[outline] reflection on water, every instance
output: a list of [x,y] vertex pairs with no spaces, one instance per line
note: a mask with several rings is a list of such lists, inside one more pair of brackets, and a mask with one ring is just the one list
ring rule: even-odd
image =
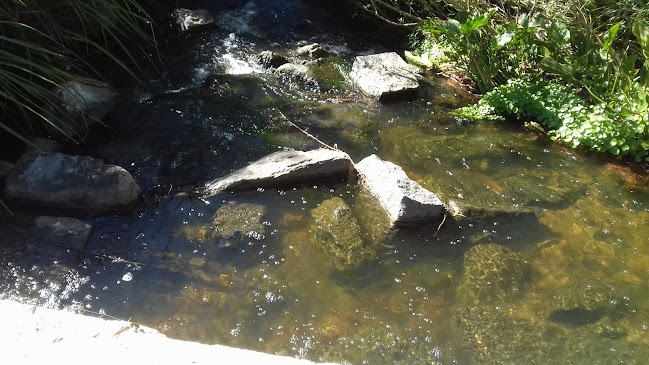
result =
[[[313,360],[357,364],[642,363],[649,353],[648,335],[649,317],[649,190],[646,177],[621,164],[570,149],[517,126],[464,124],[448,115],[448,111],[471,98],[434,76],[417,101],[382,105],[340,89],[299,91],[267,74],[232,76],[215,69],[206,82],[182,92],[164,95],[130,106],[140,123],[116,128],[122,134],[94,146],[91,153],[132,168],[146,193],[144,208],[130,216],[88,219],[95,229],[85,253],[41,242],[11,227],[2,228],[2,297],[39,303],[52,307],[73,307],[135,321],[157,328],[172,338],[236,346]],[[357,161],[372,153],[402,166],[411,178],[461,208],[463,215],[447,220],[442,230],[433,225],[391,231],[374,199],[354,183],[223,193],[203,201],[194,192],[208,180],[280,148],[314,149],[314,142],[284,125],[276,110],[321,139],[348,152]],[[345,75],[334,76],[329,85],[342,85]],[[222,45],[229,29],[211,41]],[[253,5],[241,12],[254,20]],[[349,62],[349,56],[342,54],[334,62]],[[243,43],[248,34],[231,39]],[[145,147],[132,145],[137,137]]]

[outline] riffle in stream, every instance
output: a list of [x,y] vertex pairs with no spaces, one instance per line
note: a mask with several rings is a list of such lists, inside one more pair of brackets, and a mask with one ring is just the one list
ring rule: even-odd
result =
[[[385,50],[372,35],[351,37],[345,27],[336,28],[327,10],[297,1],[248,1],[244,7],[218,14],[218,29],[184,38],[168,74],[152,82],[156,95],[136,94],[112,115],[108,136],[88,144],[84,152],[130,169],[145,193],[143,207],[131,215],[84,220],[95,228],[85,254],[3,233],[1,297],[113,316],[153,326],[173,338],[228,345],[320,361],[359,364],[643,363],[649,355],[648,333],[649,319],[649,177],[601,156],[575,151],[517,125],[464,123],[448,113],[473,98],[441,76],[430,75],[416,101],[383,104],[358,94],[345,78],[354,56]],[[305,150],[318,147],[316,143],[286,123],[282,115],[329,144],[335,144],[357,161],[373,153],[398,165],[424,187],[465,208],[465,215],[447,220],[440,230],[436,224],[393,230],[386,227],[385,214],[355,180],[232,193],[227,191],[205,200],[197,193],[206,183],[271,152],[288,148]],[[251,56],[267,48],[288,55],[302,39],[329,47],[331,56],[310,66],[317,85],[281,79],[256,64]],[[331,211],[343,212],[333,221]]]

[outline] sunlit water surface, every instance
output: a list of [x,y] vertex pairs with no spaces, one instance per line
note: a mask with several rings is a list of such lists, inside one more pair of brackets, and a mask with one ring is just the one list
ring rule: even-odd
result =
[[[294,48],[299,36],[281,29],[254,28],[260,15],[275,11],[290,25],[302,29],[294,13],[314,11],[311,7],[278,1],[264,6],[250,2],[245,8],[222,14],[221,29],[188,41],[188,56],[177,60],[176,71],[153,83],[162,92],[128,101],[105,139],[88,147],[88,153],[129,168],[144,191],[144,206],[132,215],[85,219],[95,228],[85,254],[8,234],[3,247],[1,297],[129,319],[155,328],[173,338],[245,348],[320,361],[359,364],[643,363],[649,354],[647,327],[649,323],[649,189],[647,176],[603,157],[572,150],[517,125],[463,123],[447,113],[471,98],[443,78],[431,75],[418,100],[384,105],[356,94],[343,77],[354,54],[373,50],[348,43],[344,36],[300,34],[303,38],[321,42],[340,53],[318,67],[320,79],[316,87],[278,79],[248,58],[276,41],[279,52]],[[355,161],[374,153],[403,167],[412,179],[465,209],[464,216],[448,217],[441,229],[437,224],[386,230],[384,212],[354,180],[222,194],[204,199],[197,193],[205,183],[268,153],[284,149],[313,149],[317,144],[285,123],[279,112],[320,139],[349,153]],[[363,243],[362,257],[341,258],[319,234],[323,221],[319,207],[332,203],[349,205],[353,224],[339,232]]]

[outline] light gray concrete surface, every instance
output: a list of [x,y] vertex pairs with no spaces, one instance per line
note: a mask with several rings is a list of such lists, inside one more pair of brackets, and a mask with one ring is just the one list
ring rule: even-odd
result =
[[258,364],[281,365],[302,365],[315,364],[308,361],[216,345],[207,345],[170,339],[153,329],[130,322],[104,319],[86,316],[70,312],[43,308],[22,304],[7,300],[0,300],[0,318],[3,329],[0,336],[2,364],[123,364]]

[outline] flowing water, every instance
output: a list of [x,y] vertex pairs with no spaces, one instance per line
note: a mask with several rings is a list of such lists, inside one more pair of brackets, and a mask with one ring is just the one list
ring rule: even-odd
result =
[[[6,228],[2,257],[1,297],[129,319],[157,329],[172,338],[233,346],[319,361],[359,364],[643,363],[649,354],[649,188],[647,175],[606,157],[575,151],[514,124],[466,124],[447,113],[473,99],[442,77],[431,75],[416,101],[382,104],[357,94],[344,78],[353,56],[390,49],[378,37],[333,23],[333,16],[324,9],[296,1],[255,1],[221,14],[218,30],[182,38],[167,74],[151,83],[154,94],[137,92],[113,114],[108,135],[90,143],[84,152],[123,166],[133,173],[145,194],[141,208],[131,215],[85,219],[95,229],[84,253],[28,239]],[[198,192],[204,184],[275,150],[316,148],[318,144],[287,124],[281,114],[327,143],[348,152],[356,162],[372,153],[402,166],[410,177],[464,210],[463,216],[448,217],[443,226],[429,225],[392,230],[386,227],[384,214],[373,199],[352,180],[217,195],[203,199]],[[323,63],[311,65],[317,84],[280,79],[251,60],[250,55],[269,48],[287,54],[302,40],[321,42],[334,53]],[[333,221],[331,210],[347,212]]]

